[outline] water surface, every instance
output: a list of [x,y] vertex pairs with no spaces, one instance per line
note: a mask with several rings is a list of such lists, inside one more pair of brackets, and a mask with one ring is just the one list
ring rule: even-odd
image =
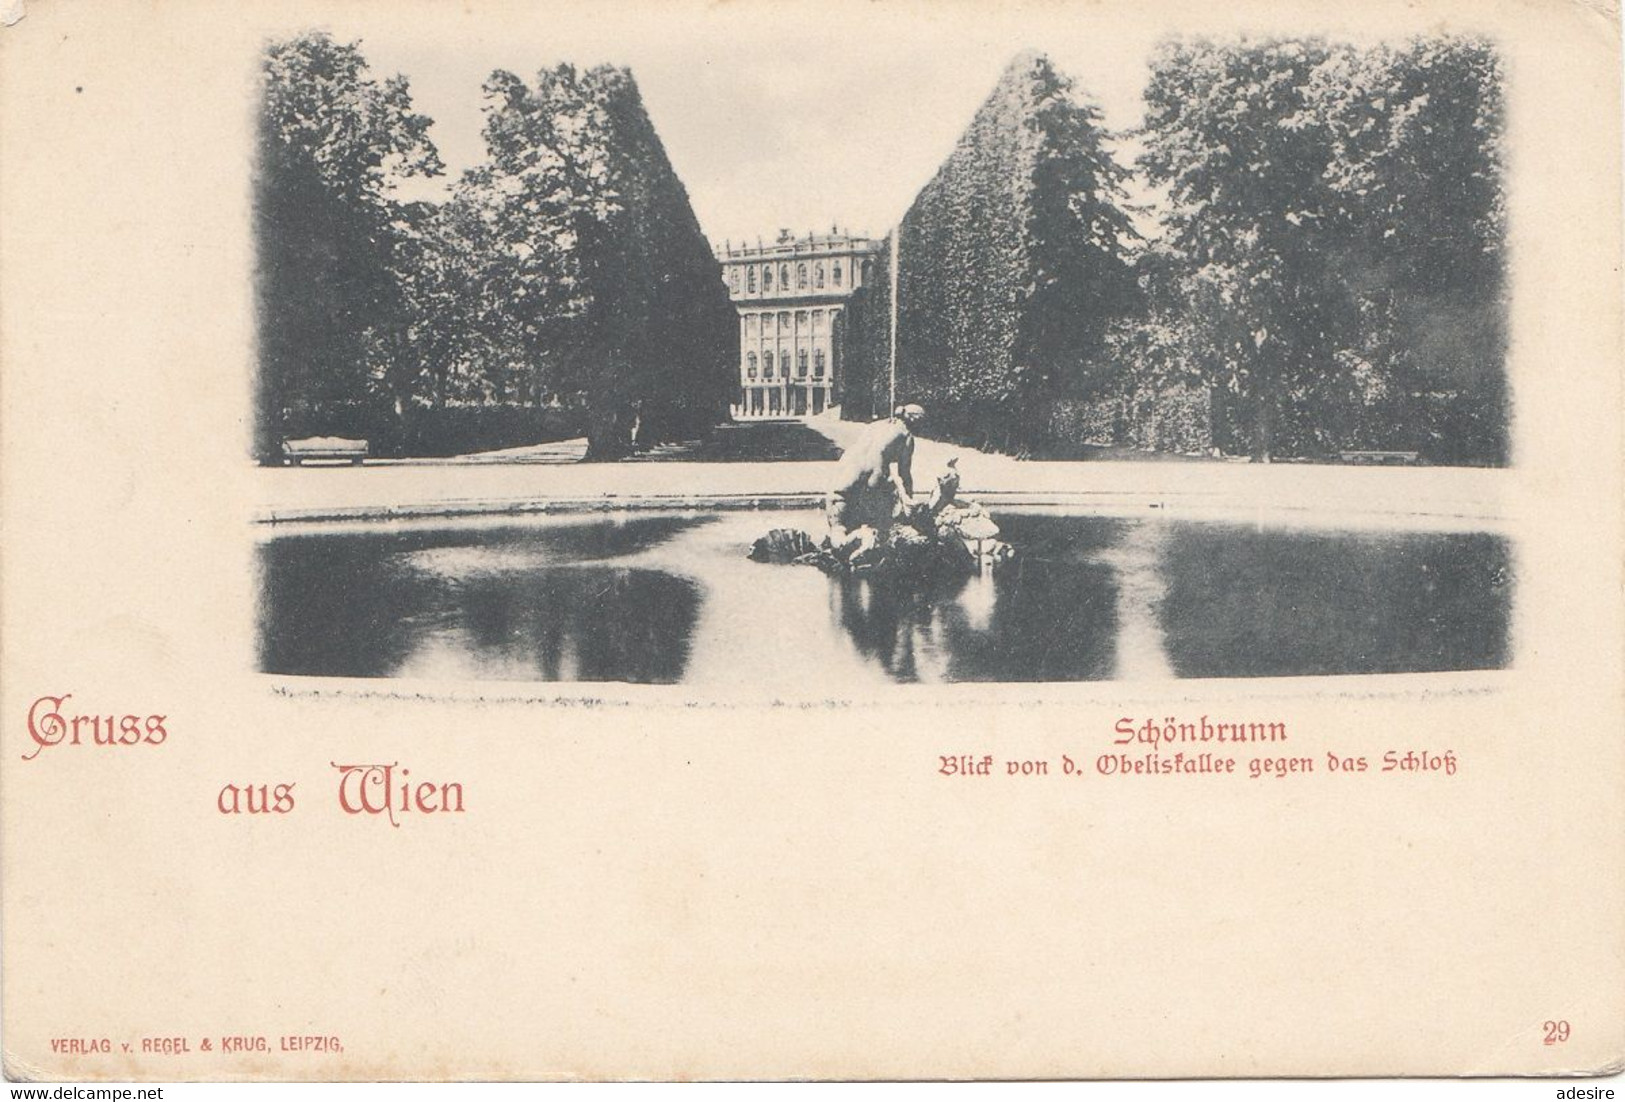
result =
[[320,676],[675,683],[837,694],[853,685],[904,682],[1012,682],[1376,673],[1501,668],[1509,656],[1510,552],[1505,539],[1485,533],[1328,531],[1069,515],[1051,510],[1003,510],[997,518],[1020,556],[990,573],[924,580],[892,575],[829,578],[813,568],[753,563],[743,557],[753,539],[776,526],[823,534],[815,511],[544,517],[497,525],[377,526],[274,536],[261,546],[260,665],[264,672]]
[[664,682],[681,681],[701,593],[693,580],[657,570],[630,568],[617,562],[705,522],[694,517],[651,517],[616,521],[572,519],[501,527],[415,529],[278,537],[260,547],[262,589],[260,659],[264,672],[343,677],[435,677],[528,680]]

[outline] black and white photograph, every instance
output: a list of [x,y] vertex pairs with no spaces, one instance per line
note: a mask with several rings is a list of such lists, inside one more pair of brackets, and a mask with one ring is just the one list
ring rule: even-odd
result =
[[315,28],[267,42],[262,56],[254,185],[258,358],[253,450],[268,498],[259,525],[261,671],[305,677],[673,683],[781,691],[866,684],[1231,678],[1497,670],[1510,664],[1515,557],[1498,505],[1498,473],[1511,462],[1503,62],[1494,38],[1461,30],[1394,38],[1138,35],[1122,50],[1034,38],[1020,50],[949,35],[954,51],[841,50],[839,33],[765,35],[685,49],[631,41],[554,57],[495,47],[487,54]]

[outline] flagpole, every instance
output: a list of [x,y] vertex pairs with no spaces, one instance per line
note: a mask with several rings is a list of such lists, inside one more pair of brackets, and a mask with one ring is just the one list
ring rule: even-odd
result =
[[900,225],[891,233],[889,271],[890,295],[889,356],[889,389],[888,416],[897,406],[896,389],[896,363],[899,273],[898,266],[898,255],[900,232]]

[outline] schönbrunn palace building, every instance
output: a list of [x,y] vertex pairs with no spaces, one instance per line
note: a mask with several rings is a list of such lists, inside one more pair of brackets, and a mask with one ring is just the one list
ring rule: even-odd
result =
[[716,253],[739,317],[740,333],[739,389],[731,411],[736,420],[812,416],[840,402],[844,308],[851,295],[871,278],[878,241],[843,233],[795,238],[786,229],[771,245],[737,246],[728,243]]

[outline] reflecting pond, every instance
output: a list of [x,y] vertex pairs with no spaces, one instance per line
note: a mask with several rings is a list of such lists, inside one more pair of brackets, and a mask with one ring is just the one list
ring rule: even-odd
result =
[[1075,681],[1117,678],[1224,677],[1494,669],[1509,661],[1511,550],[1503,537],[1475,532],[1341,531],[1073,515],[1043,510],[1000,509],[996,517],[1020,556],[990,573],[927,582],[895,576],[829,578],[813,568],[753,563],[744,558],[752,540],[776,526],[823,534],[816,511],[579,515],[501,521],[319,526],[273,535],[261,544],[260,668],[267,673],[322,676],[713,684],[783,691],[839,693],[843,686],[888,682]]

